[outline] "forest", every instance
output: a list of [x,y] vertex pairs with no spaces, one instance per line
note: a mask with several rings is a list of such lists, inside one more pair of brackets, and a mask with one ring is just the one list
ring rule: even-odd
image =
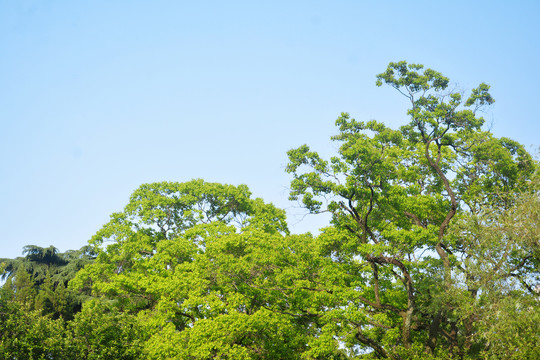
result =
[[284,210],[253,196],[247,186],[212,183],[197,179],[185,183],[163,182],[144,184],[134,191],[122,212],[114,213],[82,249],[60,252],[53,247],[24,246],[22,257],[0,260],[0,355],[1,359],[346,359],[536,359],[540,345],[540,163],[522,144],[505,137],[497,138],[487,129],[482,115],[494,101],[485,83],[467,92],[456,91],[447,77],[434,70],[402,61],[392,63],[376,77],[376,85],[394,87],[396,99],[408,102],[407,123],[395,130],[376,120],[360,121],[343,112],[336,121],[336,154],[327,160],[305,144],[289,151],[286,169],[291,178],[289,196],[312,214],[329,213],[331,221],[318,233],[290,234]]

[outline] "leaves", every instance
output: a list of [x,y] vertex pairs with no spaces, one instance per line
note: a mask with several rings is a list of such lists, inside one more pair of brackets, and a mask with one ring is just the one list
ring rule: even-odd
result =
[[[385,357],[413,356],[414,342],[423,341],[427,353],[462,356],[478,354],[485,339],[477,335],[478,316],[482,316],[486,302],[497,300],[489,295],[502,280],[522,292],[532,287],[526,283],[536,277],[533,257],[516,238],[500,225],[519,221],[511,216],[516,200],[528,192],[538,165],[519,143],[504,138],[498,139],[480,128],[485,121],[476,115],[478,111],[494,102],[487,84],[480,84],[463,103],[463,94],[449,91],[449,78],[420,64],[390,63],[386,71],[377,76],[377,85],[387,84],[395,88],[410,101],[410,123],[395,131],[376,121],[359,122],[344,113],[335,121],[340,133],[331,139],[341,143],[337,156],[328,163],[306,145],[288,152],[290,162],[286,170],[292,174],[291,199],[301,199],[310,212],[330,211],[335,229],[321,234],[320,239],[332,261],[354,280],[347,286],[350,294],[322,317],[332,313],[340,327],[333,326],[331,332],[341,340],[351,355],[359,347]],[[475,221],[476,227],[463,228],[458,225],[465,218]],[[525,283],[518,286],[516,278]]]
[[450,80],[437,71],[404,62],[391,63],[377,78],[377,85],[388,84],[410,100],[409,122],[397,130],[377,121],[360,122],[343,112],[336,122],[339,133],[331,138],[339,145],[336,155],[326,160],[306,145],[290,150],[286,171],[292,175],[290,199],[300,201],[310,213],[330,212],[332,221],[318,236],[289,234],[284,211],[252,197],[249,188],[194,180],[185,183],[167,182],[144,184],[134,191],[123,211],[114,214],[82,250],[60,253],[54,248],[25,247],[25,257],[0,260],[4,284],[0,293],[0,358],[71,359],[366,359],[533,358],[538,349],[538,291],[540,280],[540,188],[538,163],[517,141],[497,137],[482,128],[484,119],[477,114],[494,102],[487,85],[482,83],[468,95],[451,90]]

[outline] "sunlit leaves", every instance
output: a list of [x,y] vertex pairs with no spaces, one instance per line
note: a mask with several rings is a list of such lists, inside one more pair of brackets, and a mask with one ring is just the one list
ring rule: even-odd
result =
[[[292,174],[291,198],[301,200],[310,212],[331,212],[334,228],[325,230],[319,238],[324,254],[331,259],[351,288],[339,307],[325,312],[323,320],[332,313],[337,324],[331,330],[345,345],[350,355],[359,347],[381,357],[418,356],[422,351],[443,356],[479,353],[483,339],[475,337],[474,323],[479,315],[472,311],[485,305],[486,297],[502,280],[489,274],[490,267],[514,284],[519,276],[522,282],[532,281],[536,270],[532,267],[534,256],[505,229],[504,236],[488,237],[491,232],[497,232],[503,218],[482,220],[477,228],[462,229],[459,237],[455,232],[463,218],[474,217],[493,210],[502,211],[512,209],[518,198],[531,191],[531,182],[538,165],[520,144],[505,138],[498,139],[481,128],[485,120],[476,114],[494,102],[487,84],[482,83],[467,96],[451,89],[449,79],[436,71],[402,61],[389,64],[387,70],[377,76],[377,85],[388,84],[410,100],[409,122],[396,131],[376,121],[360,122],[344,113],[335,121],[340,133],[331,139],[340,143],[338,154],[329,163],[306,145],[288,152],[290,162],[286,170]],[[426,348],[418,347],[418,341],[424,342]],[[526,284],[519,291],[528,290]]]

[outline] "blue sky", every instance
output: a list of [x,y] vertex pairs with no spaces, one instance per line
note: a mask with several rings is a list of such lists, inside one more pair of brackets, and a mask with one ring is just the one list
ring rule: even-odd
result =
[[289,177],[284,171],[287,150],[305,143],[327,155],[336,147],[328,140],[335,132],[334,121],[343,110],[359,120],[377,119],[393,127],[405,123],[406,100],[392,89],[375,87],[375,75],[383,71],[389,62],[403,60],[424,64],[445,74],[462,89],[469,90],[482,82],[489,83],[496,103],[485,116],[497,136],[508,136],[528,146],[539,146],[538,92],[540,55],[540,1],[262,1],[0,1],[0,258],[20,256],[23,245],[55,246],[62,251],[80,248],[107,221],[110,214],[123,209],[132,191],[143,183],[158,181],[186,181],[198,177],[208,181],[248,185],[254,194],[287,210],[293,232],[314,231],[325,224],[325,218],[302,219],[297,205],[286,200]]

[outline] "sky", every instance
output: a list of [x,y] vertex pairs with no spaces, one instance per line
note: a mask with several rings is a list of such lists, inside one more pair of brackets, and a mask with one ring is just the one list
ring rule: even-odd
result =
[[467,92],[482,82],[489,83],[496,102],[484,116],[495,135],[513,138],[534,152],[539,145],[540,124],[538,105],[540,50],[540,1],[237,1],[0,1],[0,259],[21,256],[23,245],[54,246],[63,251],[80,248],[107,222],[111,213],[122,211],[132,193],[140,184],[161,181],[188,181],[199,177],[210,182],[248,185],[255,196],[286,210],[292,232],[316,231],[327,224],[326,217],[306,216],[298,204],[287,200],[291,176],[285,173],[287,150],[306,144],[326,156],[334,154],[337,147],[329,138],[338,132],[333,124],[342,111],[361,121],[376,119],[394,128],[406,123],[407,100],[391,88],[375,87],[375,75],[384,71],[389,62],[404,60],[425,65],[448,76],[455,85]]

